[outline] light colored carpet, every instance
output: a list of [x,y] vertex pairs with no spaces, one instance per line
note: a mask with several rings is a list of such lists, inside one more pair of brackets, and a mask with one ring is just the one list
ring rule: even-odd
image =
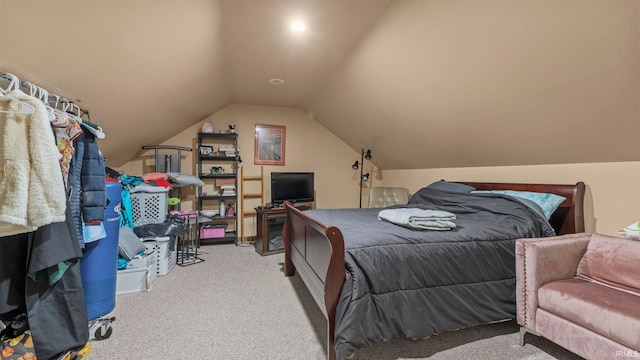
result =
[[[324,317],[299,277],[285,278],[281,270],[284,255],[259,256],[252,247],[238,247],[232,244],[202,246],[204,262],[185,267],[176,266],[169,274],[156,278],[151,291],[117,296],[115,309],[110,315],[116,316],[111,337],[102,341],[94,341],[88,360],[137,359],[281,359],[325,359],[326,325]],[[580,358],[550,342],[532,335],[527,335],[527,344],[523,347],[518,345],[518,327],[513,321],[460,330],[417,341],[398,339],[378,344],[359,350],[353,358],[358,360],[425,359],[523,359],[534,360],[559,359],[576,360]]]

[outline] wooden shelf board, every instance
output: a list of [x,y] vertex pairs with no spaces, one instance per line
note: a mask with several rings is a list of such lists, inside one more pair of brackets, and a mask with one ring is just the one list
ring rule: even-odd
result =
[[201,138],[220,139],[224,139],[233,140],[238,137],[238,133],[207,133],[199,132],[198,135]]
[[216,156],[200,155],[199,158],[203,161],[231,161],[235,162],[236,160],[236,156]]
[[232,199],[236,199],[236,196],[234,195],[228,195],[230,196],[222,195],[200,195],[202,196],[198,197],[198,200],[217,200]]
[[203,173],[198,177],[205,179],[234,179],[236,178],[236,174],[234,173],[230,173],[214,175],[214,174]]

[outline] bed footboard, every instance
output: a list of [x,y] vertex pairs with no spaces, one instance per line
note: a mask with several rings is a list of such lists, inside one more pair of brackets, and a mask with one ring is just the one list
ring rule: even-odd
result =
[[283,233],[285,252],[284,272],[286,276],[294,276],[296,270],[327,319],[327,357],[331,360],[336,359],[334,344],[335,322],[336,308],[345,278],[344,243],[342,234],[338,228],[324,225],[308,216],[287,202],[284,206],[286,211],[286,221]]

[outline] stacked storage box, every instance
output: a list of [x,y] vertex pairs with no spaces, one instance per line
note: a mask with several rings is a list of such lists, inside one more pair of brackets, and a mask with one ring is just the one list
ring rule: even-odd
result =
[[145,292],[150,290],[152,282],[157,276],[156,268],[157,260],[156,252],[147,250],[144,256],[140,258],[130,260],[127,264],[127,268],[123,270],[118,270],[117,275],[116,292],[118,295],[122,294],[138,292]]

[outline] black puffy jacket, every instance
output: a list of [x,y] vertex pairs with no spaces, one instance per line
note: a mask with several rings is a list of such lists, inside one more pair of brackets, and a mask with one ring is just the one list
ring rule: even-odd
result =
[[78,238],[82,248],[84,244],[82,227],[82,223],[104,221],[106,204],[105,161],[100,152],[97,140],[91,132],[85,130],[83,134],[74,141],[75,150],[71,162],[68,182],[70,206]]

